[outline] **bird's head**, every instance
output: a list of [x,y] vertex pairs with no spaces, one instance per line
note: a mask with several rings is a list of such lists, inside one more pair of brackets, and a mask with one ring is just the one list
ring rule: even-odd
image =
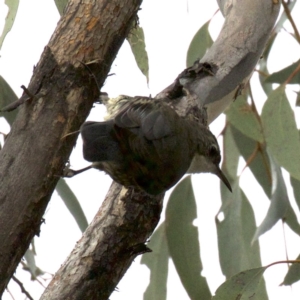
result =
[[188,173],[212,173],[216,175],[221,179],[228,189],[232,192],[231,186],[228,180],[222,171],[219,166],[221,159],[220,149],[217,141],[214,135],[206,128],[202,128],[198,133],[198,147],[195,155],[187,172]]

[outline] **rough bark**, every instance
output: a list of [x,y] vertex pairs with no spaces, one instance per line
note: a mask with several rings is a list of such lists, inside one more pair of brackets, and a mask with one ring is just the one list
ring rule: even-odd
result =
[[[4,146],[0,153],[0,176],[1,180],[0,193],[0,295],[2,294],[34,235],[38,234],[43,214],[64,166],[76,141],[77,135],[64,136],[69,133],[76,131],[85,120],[99,94],[98,86],[101,87],[109,71],[111,65],[118,51],[135,20],[141,1],[137,0],[104,0],[90,1],[71,0],[39,62],[34,70],[32,78],[28,88],[33,97],[23,94],[22,99],[30,98],[19,108],[19,112]],[[96,75],[98,87],[94,78],[86,67],[80,61],[86,63],[91,72]]]
[[162,202],[163,196],[154,197],[149,195],[136,193],[132,190],[127,190],[114,182],[109,192],[99,211],[79,242],[72,252],[67,260],[56,274],[44,293],[40,299],[108,299],[118,283],[136,256],[149,251],[145,244],[149,236],[156,226],[159,220],[162,207]]
[[[117,49],[120,45],[138,8],[139,1],[86,1],[79,6],[79,1],[71,1],[64,16],[44,53],[40,62],[35,71],[29,89],[38,95],[22,107],[4,149],[0,154],[0,173],[5,184],[0,187],[0,239],[6,242],[5,250],[0,242],[0,263],[6,259],[5,270],[0,273],[0,285],[3,289],[34,234],[38,232],[40,220],[57,181],[55,175],[60,173],[75,141],[75,136],[63,138],[66,133],[76,130],[84,120],[97,94],[95,83],[78,61],[95,61],[90,66],[101,86]],[[159,219],[161,208],[161,199],[121,189],[119,185],[114,183],[106,199],[95,218],[69,257],[57,273],[43,295],[41,299],[107,299],[135,256],[148,250],[144,244],[154,229]],[[216,71],[214,76],[207,76],[187,78],[181,85],[201,104],[207,104],[210,121],[217,117],[235,97],[237,91],[249,77],[264,48],[279,11],[279,5],[269,0],[254,0],[235,1],[222,1],[226,21],[216,42],[201,61],[214,65]],[[186,97],[182,97],[173,105],[186,106]],[[157,97],[164,97],[175,85],[171,85]],[[99,40],[95,43],[96,35]]]
[[[107,299],[131,262],[138,253],[131,253],[130,250],[133,245],[137,245],[137,249],[143,249],[142,245],[150,235],[159,217],[150,209],[155,209],[156,213],[160,214],[159,199],[153,199],[148,211],[148,200],[145,196],[137,195],[132,192],[117,196],[120,200],[109,200],[110,195],[115,193],[111,189],[104,203],[110,203],[108,209],[105,204],[101,207],[96,217],[65,263],[56,274],[52,282],[46,290],[41,299],[82,299],[82,295],[91,294],[91,288],[95,289],[92,295],[98,299]],[[202,76],[202,78],[189,78],[183,85],[193,97],[186,97],[182,96],[171,103],[183,116],[188,110],[188,106],[193,106],[193,100],[197,100],[201,104],[208,104],[209,121],[213,120],[216,116],[220,114],[229,103],[235,99],[236,92],[249,77],[263,50],[276,20],[279,10],[279,5],[274,5],[272,1],[246,0],[242,1],[230,1],[231,5],[225,10],[226,21],[216,42],[201,61],[203,63],[207,62],[216,66],[215,76]],[[137,236],[130,235],[131,229],[116,245],[114,237],[119,235],[118,223],[127,228],[149,228]],[[136,215],[124,218],[125,213],[124,206],[125,202],[127,206],[135,207]],[[163,98],[174,88],[174,83],[156,97]],[[139,198],[140,205],[134,205],[134,198]],[[114,211],[114,222],[111,224],[111,211]],[[140,219],[138,216],[146,215],[154,217]],[[101,235],[92,235],[91,232],[101,232]],[[93,269],[93,278],[88,274]],[[257,22],[264,23],[258,28]],[[118,257],[118,264],[113,260]],[[89,264],[83,263],[88,259]],[[103,247],[106,252],[103,256]],[[257,14],[259,19],[254,19]],[[101,222],[98,220],[101,214]],[[99,256],[99,260],[93,259]],[[109,281],[109,287],[105,282]],[[252,22],[256,22],[255,26]]]

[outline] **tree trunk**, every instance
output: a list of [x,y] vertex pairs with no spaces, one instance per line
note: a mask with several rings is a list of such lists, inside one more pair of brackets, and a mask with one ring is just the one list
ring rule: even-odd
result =
[[[48,45],[45,49],[38,64],[35,69],[28,88],[29,93],[22,95],[22,100],[28,99],[21,107],[3,148],[0,152],[0,176],[1,180],[0,193],[0,294],[1,295],[35,234],[38,235],[43,214],[50,199],[53,191],[76,141],[77,135],[65,135],[79,129],[99,95],[99,91],[109,71],[111,65],[118,51],[130,29],[134,24],[141,0],[108,0],[86,1],[70,0],[64,13]],[[89,67],[84,66],[81,62],[85,63]]]

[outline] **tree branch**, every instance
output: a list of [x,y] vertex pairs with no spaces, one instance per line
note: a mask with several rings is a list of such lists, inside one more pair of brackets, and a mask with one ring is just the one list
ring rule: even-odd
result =
[[[119,280],[136,255],[129,250],[133,246],[141,247],[151,234],[159,219],[160,213],[160,199],[151,199],[149,208],[149,200],[146,195],[142,196],[132,192],[122,195],[112,187],[105,201],[94,220],[61,269],[57,272],[52,282],[48,287],[41,299],[82,299],[83,295],[100,299],[107,299],[114,289]],[[242,2],[237,1],[225,12],[226,20],[218,39],[202,60],[202,62],[218,66],[215,76],[210,76],[206,70],[201,69],[200,76],[186,80],[183,86],[193,97],[181,95],[178,99],[171,100],[176,110],[182,114],[186,113],[196,93],[201,104],[208,103],[209,111],[211,120],[221,113],[228,104],[234,100],[234,95],[243,82],[249,78],[264,48],[275,22],[279,9],[279,5],[273,5],[271,0],[269,2],[257,0],[246,0]],[[165,99],[173,89],[175,84],[179,82],[178,79],[156,97]],[[144,228],[139,235],[132,235],[136,228]],[[127,228],[126,233],[120,238],[120,228]],[[140,205],[135,204],[135,198],[139,199]],[[112,213],[113,211],[114,221],[110,221]],[[141,220],[139,216],[150,216]],[[253,19],[256,14],[260,19]],[[135,207],[132,211],[127,207]],[[263,22],[260,27],[259,22]],[[252,22],[256,22],[255,26]]]
[[162,207],[163,196],[150,196],[144,193],[139,193],[123,188],[118,183],[113,183],[111,188],[99,211],[66,261],[56,274],[41,298],[42,300],[53,299],[108,299],[118,283],[137,255],[151,251],[144,245],[149,236],[156,226],[159,220]]
[[[225,17],[225,21],[221,31],[217,39],[201,60],[201,63],[214,66],[215,72],[214,76],[206,76],[202,78],[194,77],[186,78],[182,81],[182,85],[187,91],[198,99],[198,104],[207,106],[208,120],[209,124],[221,114],[225,109],[235,98],[238,90],[242,88],[249,79],[255,66],[261,55],[269,38],[279,13],[280,3],[274,4],[272,0],[263,1],[259,0],[246,0],[242,1],[228,0],[217,0],[222,12]],[[159,97],[165,97],[168,92],[173,89],[174,83],[159,94]],[[187,100],[183,99],[179,102],[184,102]]]
[[[141,1],[137,0],[84,0],[70,0],[68,5],[51,39],[34,71],[28,90],[35,97],[20,106],[18,114],[3,148],[0,152],[0,257],[0,295],[1,295],[35,234],[39,234],[40,223],[46,207],[62,171],[76,141],[77,135],[66,136],[67,133],[77,131],[86,118],[94,102],[99,97],[99,91],[94,79],[79,61],[87,63],[92,62],[89,67],[98,79],[98,86],[102,86],[117,53],[135,20]],[[25,94],[20,98],[29,97]]]

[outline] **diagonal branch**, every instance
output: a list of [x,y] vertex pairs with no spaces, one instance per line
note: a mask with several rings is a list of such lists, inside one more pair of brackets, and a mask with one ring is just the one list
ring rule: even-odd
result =
[[[41,299],[82,299],[83,295],[92,295],[98,299],[107,299],[124,273],[138,252],[131,252],[132,247],[145,251],[142,246],[151,234],[160,216],[161,199],[148,199],[144,196],[130,192],[124,192],[120,194],[116,191],[119,187],[116,183],[111,189],[105,201],[94,220],[65,263],[56,274],[52,282],[46,290]],[[216,117],[233,100],[237,90],[244,81],[248,79],[264,48],[274,24],[279,11],[279,5],[275,5],[272,1],[246,0],[242,2],[234,0],[232,6],[225,11],[226,20],[220,35],[215,43],[202,60],[203,64],[208,62],[208,66],[213,63],[218,68],[215,76],[203,76],[203,69],[201,64],[199,75],[184,81],[182,85],[192,96],[196,94],[202,103],[212,103],[213,109],[209,106],[210,120]],[[188,112],[187,106],[196,98],[182,95],[171,103],[178,112]],[[180,74],[176,81],[157,96],[159,98],[166,98],[180,83]],[[115,235],[119,238],[120,228],[127,228],[122,238],[114,239]],[[142,229],[141,233],[135,236],[136,230]],[[262,23],[262,25],[252,24],[253,21]],[[138,206],[135,202],[135,198],[140,202]],[[114,216],[114,222],[110,222],[112,215]],[[186,75],[194,72],[182,72]],[[257,19],[253,19],[257,13]]]
[[[93,61],[89,66],[93,73],[97,75],[98,85],[102,86],[117,53],[135,20],[141,1],[137,0],[88,0],[84,1],[76,0],[71,0],[39,62],[34,71],[28,90],[34,97],[19,107],[19,112],[4,146],[0,153],[0,258],[0,295],[1,295],[35,234],[39,234],[40,223],[46,207],[58,180],[57,174],[61,174],[76,141],[76,135],[67,136],[67,133],[77,131],[86,118],[94,102],[99,97],[99,91],[94,79],[79,61],[87,63]],[[28,98],[27,94],[23,94],[22,98]]]

